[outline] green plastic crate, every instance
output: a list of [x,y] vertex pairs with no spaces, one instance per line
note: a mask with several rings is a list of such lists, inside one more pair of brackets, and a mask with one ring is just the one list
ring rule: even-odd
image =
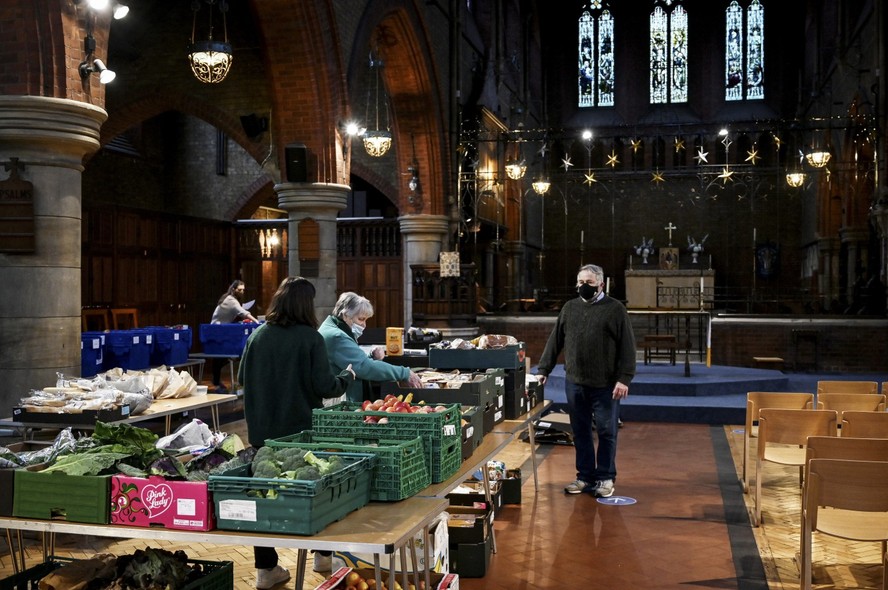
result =
[[110,513],[110,476],[82,476],[70,475],[56,471],[48,473],[26,469],[18,469],[14,474],[13,516],[28,518],[65,520],[73,522],[108,524]]
[[[200,565],[205,574],[199,579],[186,585],[182,590],[233,590],[233,561],[217,561],[187,560],[190,566]],[[53,571],[77,560],[65,557],[51,556],[48,561],[39,564],[4,579],[0,580],[0,590],[37,590],[40,580]]]
[[[217,475],[210,475],[208,486],[213,495],[217,528],[224,530],[268,532],[280,532],[288,534],[315,535],[329,525],[369,502],[372,471],[376,458],[373,454],[335,453],[344,459],[346,467],[314,481],[261,478],[250,477],[250,465],[241,466]],[[271,499],[247,495],[250,490],[277,491],[277,498]],[[319,458],[329,457],[332,453],[317,452]]]
[[[446,405],[447,411],[428,413],[392,413],[377,411],[361,411],[361,404],[345,402],[333,406],[313,410],[313,430],[316,434],[326,436],[384,438],[388,440],[410,440],[418,436],[421,437],[426,448],[428,460],[427,464],[433,484],[444,481],[457,471],[461,462],[461,412],[459,404]],[[363,421],[368,416],[389,419],[387,424],[368,424]]]
[[398,501],[411,496],[430,485],[431,479],[422,438],[418,437],[405,441],[363,437],[322,436],[309,430],[289,436],[265,441],[266,446],[277,447],[296,447],[313,451],[369,453],[374,454],[377,458],[372,480],[370,494],[370,501]]

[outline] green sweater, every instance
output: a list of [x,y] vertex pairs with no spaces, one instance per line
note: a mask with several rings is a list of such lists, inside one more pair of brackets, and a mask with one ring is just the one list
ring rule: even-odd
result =
[[250,334],[241,358],[238,379],[244,389],[244,403],[249,442],[254,446],[262,446],[265,440],[294,434],[312,428],[312,409],[323,407],[323,399],[341,396],[353,379],[352,374],[344,370],[337,377],[331,370],[323,338],[315,329],[306,325],[283,326],[264,324]]
[[559,355],[563,351],[566,377],[575,383],[597,388],[613,387],[618,381],[628,386],[636,372],[636,344],[627,311],[622,303],[606,296],[601,301],[587,302],[579,297],[568,301],[562,308],[538,365],[538,373],[548,376],[557,363]]

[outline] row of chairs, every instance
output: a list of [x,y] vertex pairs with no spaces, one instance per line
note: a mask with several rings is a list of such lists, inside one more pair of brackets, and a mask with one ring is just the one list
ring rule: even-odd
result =
[[139,328],[138,310],[135,308],[84,308],[81,313],[82,327],[82,332],[97,331],[102,331]]
[[817,382],[817,394],[826,393],[848,393],[871,394],[888,394],[888,382],[883,382],[880,389],[879,383],[875,381],[868,381],[838,380],[834,381],[822,380]]

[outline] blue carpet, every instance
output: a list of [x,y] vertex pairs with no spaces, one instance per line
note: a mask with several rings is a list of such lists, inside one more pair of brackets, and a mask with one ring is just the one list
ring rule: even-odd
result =
[[[690,363],[689,368],[690,376],[685,376],[686,366],[682,363],[673,365],[661,364],[637,365],[637,374],[630,387],[630,396],[621,403],[621,420],[628,421],[669,422],[715,424],[741,424],[745,422],[746,394],[750,391],[777,391],[816,392],[817,380],[859,380],[888,382],[888,373],[786,373],[775,370],[722,366],[707,366],[702,363]],[[550,375],[545,387],[545,397],[553,401],[553,410],[567,409],[564,388],[565,377],[563,365],[558,365]]]

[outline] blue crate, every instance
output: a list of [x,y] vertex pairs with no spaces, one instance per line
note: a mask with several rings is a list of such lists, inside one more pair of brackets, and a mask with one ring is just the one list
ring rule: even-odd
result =
[[116,367],[134,370],[142,370],[150,367],[150,353],[153,342],[153,333],[146,329],[134,329],[130,330],[111,330],[106,335],[105,361],[104,366],[106,370]]
[[200,324],[200,340],[205,354],[211,354],[235,356],[241,356],[248,337],[259,325],[255,323],[233,323],[229,324]]
[[102,332],[83,332],[81,335],[81,377],[91,377],[104,370],[105,344],[105,339],[106,333]]
[[169,327],[159,326],[153,326],[144,328],[152,332],[153,340],[150,356],[151,366],[157,366],[162,365],[169,366],[187,362],[192,341],[191,329],[186,326]]

